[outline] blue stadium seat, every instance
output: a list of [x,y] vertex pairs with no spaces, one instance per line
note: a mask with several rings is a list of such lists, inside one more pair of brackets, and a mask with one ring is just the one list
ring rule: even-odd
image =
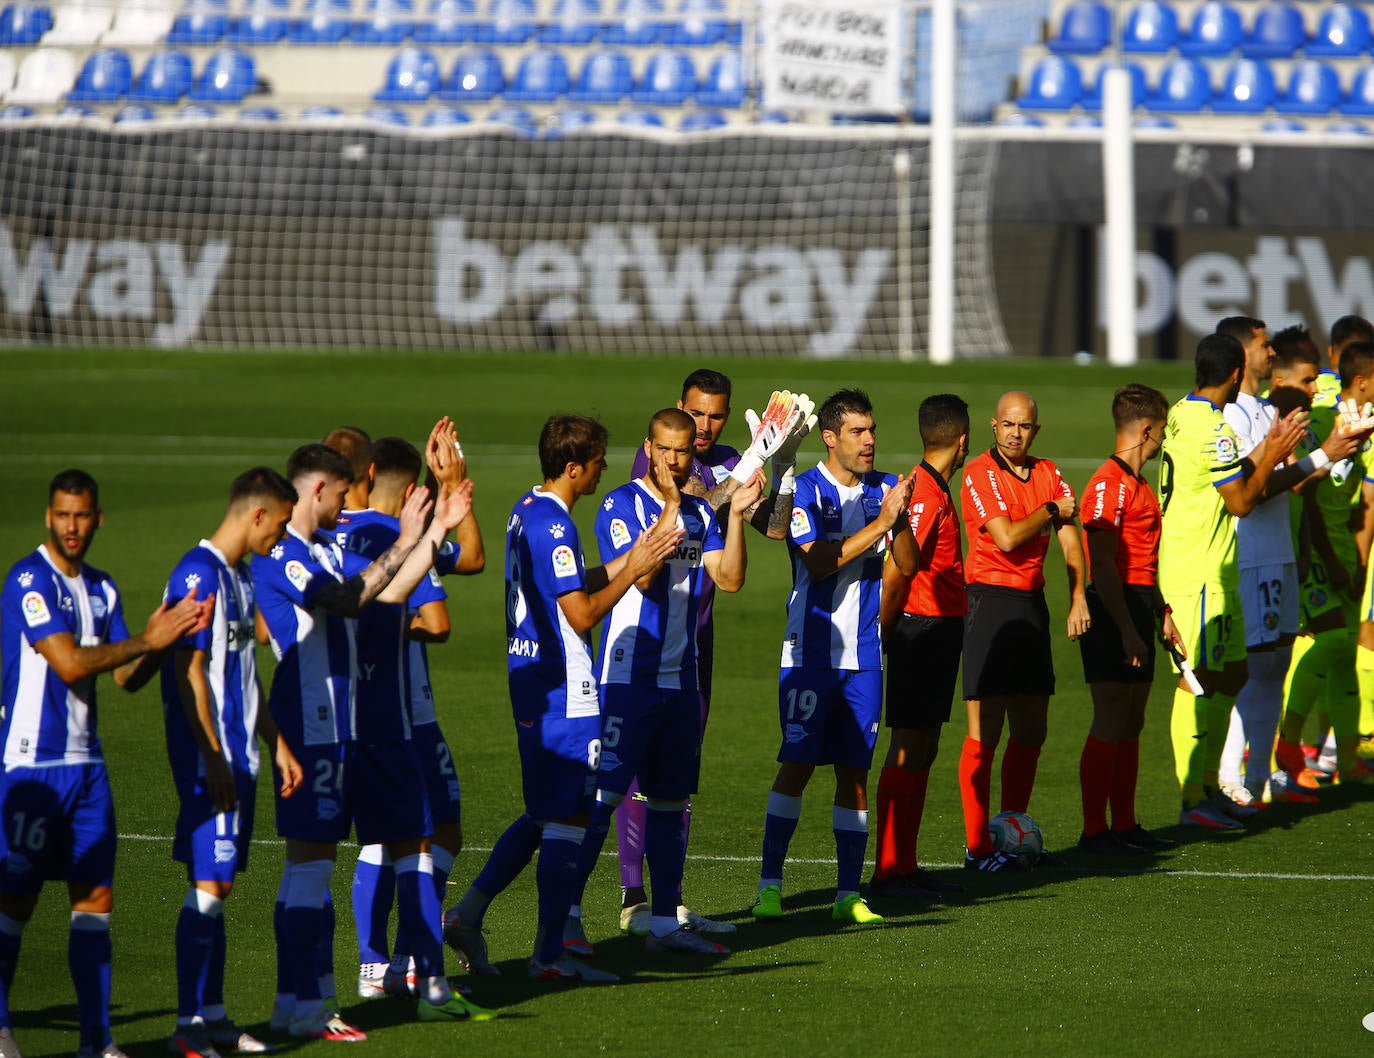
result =
[[663,50],[652,53],[637,86],[631,93],[631,98],[634,102],[660,106],[679,106],[697,91],[697,80],[694,66],[690,57],[682,51]]
[[414,30],[414,0],[367,0],[366,17],[352,23],[348,36],[354,43],[374,45],[393,45],[398,44],[410,37]]
[[[1131,80],[1131,104],[1133,108],[1143,106],[1147,95],[1147,81],[1144,69],[1135,62],[1126,62],[1124,65]],[[1084,91],[1080,104],[1088,111],[1100,111],[1102,104],[1103,78],[1111,67],[1111,63],[1104,63],[1099,69],[1092,87]]]
[[1105,5],[1094,0],[1077,0],[1064,10],[1058,33],[1047,42],[1047,46],[1056,53],[1080,54],[1097,54],[1112,40],[1112,15]]
[[226,48],[215,53],[208,59],[199,79],[188,94],[192,100],[218,102],[240,102],[256,88],[257,82],[256,68],[253,56],[247,52],[236,48]]
[[192,103],[184,106],[177,111],[175,117],[180,120],[187,121],[203,121],[212,120],[218,117],[218,112],[215,108],[204,103]]
[[326,105],[315,105],[304,108],[298,115],[298,119],[307,122],[332,123],[344,117],[344,112],[337,107]]
[[1307,59],[1297,63],[1292,67],[1287,87],[1276,103],[1276,109],[1282,113],[1293,114],[1325,114],[1335,109],[1340,99],[1340,86],[1338,76],[1333,68],[1317,59]]
[[205,45],[217,43],[227,34],[230,23],[227,0],[192,0],[175,20],[165,39],[166,43],[172,45]]
[[758,113],[755,119],[756,124],[790,124],[793,120],[787,112],[779,110],[765,110]]
[[1268,134],[1278,134],[1301,133],[1307,131],[1307,127],[1303,123],[1292,118],[1282,117],[1268,118],[1260,125],[1260,132]]
[[58,119],[77,120],[97,116],[97,111],[92,108],[77,104],[68,103],[60,108],[55,115]]
[[395,107],[374,106],[367,109],[364,113],[364,117],[368,120],[378,124],[402,127],[410,126],[410,120],[405,111]]
[[1350,3],[1335,3],[1324,8],[1318,27],[1311,39],[1306,42],[1304,49],[1308,56],[1327,57],[1342,57],[1357,56],[1371,48],[1371,31],[1368,15],[1361,7]]
[[645,46],[660,42],[664,17],[663,0],[618,0],[616,8],[616,19],[603,29],[601,39],[608,44],[635,46]]
[[1102,118],[1096,114],[1079,114],[1071,117],[1066,121],[1064,127],[1077,130],[1096,130],[1102,128]]
[[1178,36],[1178,18],[1174,7],[1159,0],[1143,0],[1132,8],[1127,16],[1122,35],[1122,51],[1134,53],[1165,53],[1175,46]]
[[1233,63],[1227,70],[1221,87],[1210,102],[1211,109],[1220,113],[1262,113],[1274,105],[1277,94],[1273,72],[1265,61],[1260,59],[1242,58]]
[[500,58],[492,51],[480,50],[463,53],[456,60],[449,80],[437,94],[442,100],[457,102],[477,102],[489,100],[502,93],[505,88],[505,78]]
[[173,103],[185,96],[192,86],[194,79],[192,61],[187,53],[169,49],[155,52],[149,57],[137,81],[126,95],[133,103]]
[[663,128],[664,124],[662,117],[655,111],[635,108],[623,111],[617,116],[617,123],[623,126],[645,128]]
[[226,36],[227,43],[246,45],[266,45],[276,43],[286,36],[290,25],[289,0],[247,0],[244,6],[244,14],[232,21]]
[[416,103],[425,101],[442,86],[442,76],[438,61],[431,51],[408,46],[399,51],[390,62],[382,89],[375,94],[374,99],[379,102]]
[[1239,46],[1243,36],[1241,16],[1236,9],[1219,0],[1208,0],[1196,10],[1188,31],[1180,37],[1176,48],[1185,56],[1214,56],[1225,55]]
[[598,120],[594,112],[583,107],[557,111],[552,114],[542,131],[543,139],[557,139],[577,130],[594,126]]
[[280,121],[281,113],[276,107],[262,105],[243,108],[239,113],[240,119],[250,121]]
[[547,48],[540,48],[526,54],[522,59],[510,84],[504,94],[506,99],[513,102],[545,103],[554,101],[567,93],[570,87],[570,79],[565,59],[560,52]]
[[484,119],[487,123],[501,125],[525,138],[534,138],[538,131],[538,125],[531,113],[523,108],[511,106],[503,106],[488,112]]
[[1357,71],[1353,79],[1348,93],[1338,104],[1339,111],[1344,114],[1367,115],[1374,115],[1374,66],[1366,65]]
[[1291,56],[1305,44],[1306,36],[1302,14],[1294,6],[1280,1],[1267,4],[1256,12],[1250,29],[1241,44],[1241,54],[1251,58],[1275,58]]
[[1177,127],[1174,121],[1161,115],[1146,115],[1133,120],[1133,128],[1141,130],[1171,130]]
[[127,94],[132,86],[132,66],[130,58],[125,52],[115,49],[98,49],[87,58],[73,87],[66,96],[69,102],[109,103],[119,100]]
[[1201,111],[1210,99],[1211,93],[1208,74],[1204,66],[1196,59],[1180,58],[1170,62],[1161,70],[1156,87],[1147,97],[1146,106],[1150,111],[1183,113]]
[[36,113],[33,108],[23,105],[10,105],[0,107],[0,121],[8,121],[21,120],[33,117]]
[[443,44],[464,43],[472,39],[476,14],[476,0],[432,0],[429,9],[430,20],[417,23],[412,37],[418,43]]
[[449,127],[469,124],[472,118],[466,111],[450,106],[439,106],[425,113],[421,123],[423,127]]
[[522,44],[531,39],[535,32],[537,15],[534,0],[491,0],[486,19],[476,22],[473,27],[472,38],[474,42],[507,45]]
[[129,123],[140,123],[153,122],[158,118],[156,112],[152,107],[142,104],[132,104],[122,107],[114,116],[113,121],[118,124]]
[[1020,109],[1067,109],[1078,103],[1083,93],[1081,74],[1074,61],[1052,54],[1040,60],[1032,70],[1027,91],[1015,101]]
[[728,119],[717,110],[697,110],[689,112],[683,116],[679,124],[679,130],[686,132],[701,131],[724,127],[729,124]]
[[12,4],[0,11],[0,46],[25,46],[37,44],[45,32],[52,28],[53,19],[50,7],[31,4]]
[[742,105],[746,90],[744,79],[742,51],[732,50],[722,54],[715,59],[696,95],[697,101],[706,107],[738,107]]
[[722,0],[681,0],[675,19],[661,24],[661,41],[670,46],[708,46],[720,43],[726,39],[729,23]]
[[540,42],[549,44],[584,45],[594,42],[601,30],[601,0],[555,0],[552,10],[552,20],[538,30],[537,37]]
[[603,49],[590,55],[584,60],[575,84],[568,93],[570,100],[585,103],[615,103],[620,101],[633,89],[633,77],[631,64],[627,55],[615,49]]
[[1334,121],[1329,124],[1324,131],[1330,134],[1361,136],[1370,136],[1370,129],[1361,122],[1353,121]]
[[348,0],[305,0],[302,9],[302,17],[296,20],[289,28],[287,36],[292,42],[304,44],[336,44],[347,36],[351,28],[351,8]]
[[1040,118],[1030,113],[1012,112],[1000,118],[997,122],[998,126],[1016,128],[1044,128],[1045,122]]

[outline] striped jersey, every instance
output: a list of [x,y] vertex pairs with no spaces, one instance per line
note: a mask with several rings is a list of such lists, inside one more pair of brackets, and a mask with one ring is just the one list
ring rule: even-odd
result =
[[[723,549],[723,536],[710,506],[700,497],[683,494],[677,524],[686,532],[673,555],[668,558],[646,592],[633,585],[604,618],[598,667],[601,684],[634,684],[692,691],[697,689],[697,634],[701,601],[714,588],[704,566],[704,554]],[[638,479],[609,492],[597,515],[595,533],[602,562],[608,562],[629,550],[638,536],[658,523],[664,504]]]
[[109,575],[84,563],[75,577],[67,577],[51,561],[46,545],[40,545],[35,551],[16,562],[7,575],[0,596],[0,664],[3,668],[0,732],[4,768],[85,763],[104,759],[97,732],[96,676],[84,677],[68,685],[53,670],[33,646],[51,634],[70,633],[78,647],[117,643],[129,638],[117,587]]
[[862,530],[879,515],[884,493],[897,483],[894,475],[871,471],[852,487],[839,484],[823,463],[796,476],[796,489],[787,538],[793,576],[781,662],[782,668],[799,667],[840,670],[881,670],[882,660],[879,632],[879,609],[883,560],[887,548],[882,537],[865,553],[821,580],[813,579],[801,559],[800,546],[820,540],[839,543]]
[[1231,590],[1239,586],[1238,552],[1233,519],[1217,489],[1243,476],[1236,436],[1220,410],[1206,398],[1191,393],[1175,403],[1168,413],[1161,455],[1159,494],[1162,514],[1158,580],[1166,598],[1200,592],[1205,584]]
[[[1289,493],[1285,492],[1258,504],[1250,514],[1236,523],[1239,564],[1242,569],[1295,562],[1290,532]],[[1270,401],[1241,391],[1235,401],[1224,406],[1223,415],[1235,434],[1240,458],[1247,458],[1255,448],[1265,440],[1276,418],[1276,412]]]
[[[201,540],[198,546],[184,554],[170,575],[163,597],[174,604],[194,589],[199,600],[215,593],[215,604],[210,626],[198,633],[183,638],[174,650],[204,650],[211,718],[226,761],[234,771],[256,776],[260,763],[255,730],[260,705],[255,656],[255,609],[253,588],[246,563],[230,565],[223,554],[208,540]],[[171,653],[160,672],[168,755],[175,775],[190,777],[204,775],[204,765],[187,716],[195,711],[194,702],[184,702]]]

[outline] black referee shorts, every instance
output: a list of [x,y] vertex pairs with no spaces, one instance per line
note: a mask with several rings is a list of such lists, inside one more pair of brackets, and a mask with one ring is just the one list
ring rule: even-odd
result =
[[959,669],[963,638],[963,618],[916,615],[903,613],[891,633],[887,645],[887,682],[886,727],[933,730],[950,720]]
[[1154,588],[1123,584],[1124,599],[1134,627],[1147,646],[1148,653],[1146,663],[1138,669],[1129,666],[1121,643],[1121,631],[1101,600],[1094,587],[1089,585],[1086,594],[1091,620],[1090,630],[1078,639],[1082,661],[1085,681],[1089,683],[1106,682],[1149,684],[1153,679],[1156,649],[1153,608]]
[[1026,695],[1053,695],[1055,687],[1048,609],[1042,590],[1030,591],[992,585],[968,584],[967,589],[968,609],[964,629],[963,690],[965,699],[982,699],[995,696]]

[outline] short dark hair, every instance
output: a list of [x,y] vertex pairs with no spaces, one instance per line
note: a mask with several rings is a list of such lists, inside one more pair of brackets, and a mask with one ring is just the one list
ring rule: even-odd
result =
[[930,395],[923,400],[918,409],[918,428],[923,445],[927,448],[949,448],[956,444],[960,436],[968,433],[970,426],[968,405],[961,397],[950,393]]
[[371,462],[375,467],[376,480],[394,479],[402,485],[417,482],[424,465],[424,461],[418,449],[409,441],[401,437],[389,436],[376,440],[371,447]]
[[286,476],[293,484],[304,477],[314,473],[319,473],[336,480],[352,481],[353,468],[348,459],[337,450],[325,444],[316,442],[303,445],[296,449],[288,459]]
[[1299,363],[1305,363],[1315,366],[1320,366],[1320,353],[1307,328],[1295,324],[1278,332],[1270,338],[1274,354],[1273,367],[1279,370],[1289,370]]
[[293,505],[299,500],[299,494],[290,481],[276,470],[266,466],[258,466],[244,472],[234,479],[230,488],[228,506],[231,509],[254,500],[279,500]]
[[542,474],[547,482],[562,476],[569,463],[585,464],[604,454],[609,436],[607,428],[600,422],[587,416],[572,414],[561,414],[550,417],[543,426],[539,441],[539,454]]
[[372,462],[372,442],[369,434],[360,428],[347,426],[335,429],[324,438],[323,443],[343,455],[348,461],[352,469],[350,477],[351,482],[361,481],[366,477],[369,466]]
[[1342,389],[1352,385],[1356,377],[1374,375],[1374,342],[1366,341],[1351,341],[1344,345],[1340,355],[1339,370]]
[[646,438],[652,438],[655,426],[662,426],[671,431],[691,431],[695,434],[695,422],[689,414],[675,407],[661,409],[652,416],[647,428]]
[[873,405],[865,391],[855,388],[847,388],[836,392],[827,398],[822,405],[818,414],[818,423],[821,430],[834,432],[838,430],[846,414],[873,414]]
[[1223,318],[1215,327],[1216,333],[1229,335],[1241,342],[1242,346],[1248,341],[1254,331],[1265,329],[1265,321],[1252,317],[1240,315]]
[[1116,390],[1112,404],[1112,413],[1115,426],[1118,430],[1141,420],[1153,421],[1167,419],[1169,407],[1167,397],[1160,391],[1142,383],[1130,383]]
[[97,482],[89,473],[79,469],[67,469],[57,474],[50,482],[48,493],[48,503],[50,507],[57,492],[73,494],[90,493],[93,507],[99,508],[99,491]]
[[1366,319],[1358,315],[1350,314],[1341,317],[1334,322],[1330,331],[1330,346],[1339,350],[1352,341],[1374,341],[1374,326]]
[[681,399],[686,399],[688,391],[694,388],[705,394],[727,396],[727,407],[732,394],[732,383],[728,376],[716,370],[703,368],[694,371],[687,376],[682,385]]
[[1203,337],[1197,347],[1195,355],[1195,387],[1199,389],[1217,386],[1225,382],[1232,373],[1244,370],[1245,356],[1241,342],[1229,334],[1216,333]]

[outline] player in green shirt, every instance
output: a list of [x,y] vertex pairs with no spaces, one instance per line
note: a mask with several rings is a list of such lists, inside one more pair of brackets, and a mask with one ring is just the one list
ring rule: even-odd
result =
[[1321,370],[1317,380],[1317,388],[1313,400],[1313,408],[1334,407],[1339,399],[1342,387],[1339,368],[1340,356],[1345,346],[1353,341],[1369,342],[1374,341],[1374,325],[1362,317],[1355,315],[1346,315],[1336,320],[1330,331],[1330,343],[1327,350],[1328,367]]

